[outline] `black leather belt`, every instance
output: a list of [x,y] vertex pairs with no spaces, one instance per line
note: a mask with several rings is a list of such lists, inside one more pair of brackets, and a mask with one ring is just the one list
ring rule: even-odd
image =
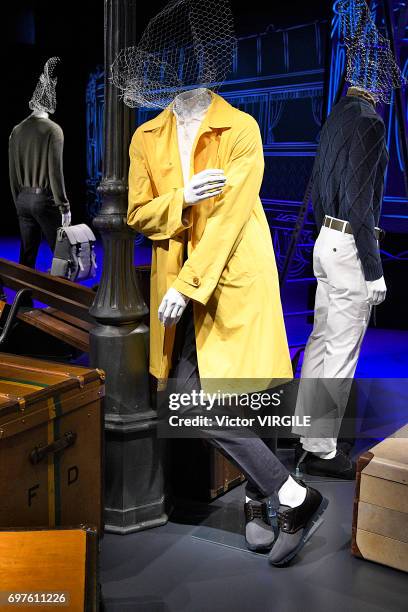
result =
[[[327,216],[326,215],[323,222],[323,226],[327,227],[334,230],[349,234],[353,234],[353,232],[350,223],[347,221],[342,220]],[[376,227],[374,231],[375,231],[375,236],[378,241],[384,237],[385,233],[382,229]]]
[[24,193],[39,194],[49,195],[52,193],[47,189],[45,189],[37,187],[23,187],[20,189],[20,193]]

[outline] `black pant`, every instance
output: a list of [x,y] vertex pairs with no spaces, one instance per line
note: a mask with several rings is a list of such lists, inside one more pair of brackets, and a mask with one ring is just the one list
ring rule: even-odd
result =
[[52,198],[45,193],[37,194],[23,191],[17,196],[16,206],[18,217],[21,237],[21,241],[19,262],[24,265],[34,268],[41,240],[42,233],[52,251],[54,251],[57,234],[57,230],[61,225],[61,215]]
[[[236,465],[237,465],[247,478],[246,495],[252,499],[260,499],[270,496],[277,491],[287,479],[289,475],[288,471],[260,437],[249,437],[241,438],[228,435],[224,436],[218,431],[215,438],[208,437],[208,441],[215,446]],[[192,303],[190,302],[177,325],[174,352],[174,363],[170,377],[177,380],[177,392],[190,393],[194,390],[199,392],[201,387],[197,359]]]

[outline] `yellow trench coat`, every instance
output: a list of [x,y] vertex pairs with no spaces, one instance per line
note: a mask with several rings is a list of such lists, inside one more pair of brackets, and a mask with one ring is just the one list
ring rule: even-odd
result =
[[[183,210],[183,178],[179,154],[175,119],[171,106],[136,130],[130,146],[129,201],[127,223],[153,241],[151,281],[150,334],[150,372],[163,383],[170,371],[175,332],[175,326],[166,329],[158,320],[158,308],[167,290],[172,286],[193,300],[198,364],[201,379],[285,379],[293,377],[281,305],[277,271],[270,231],[259,195],[264,169],[263,148],[258,124],[251,116],[233,107],[218,95],[212,93],[212,101],[196,137],[191,158],[190,177],[207,168],[224,169],[227,181],[222,194]],[[183,264],[183,237],[188,239],[188,260]]]

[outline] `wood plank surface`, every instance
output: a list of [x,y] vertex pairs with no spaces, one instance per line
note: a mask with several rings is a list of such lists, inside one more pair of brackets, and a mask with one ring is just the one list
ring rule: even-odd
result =
[[55,318],[60,320],[65,321],[73,326],[88,332],[95,327],[95,324],[77,318],[73,316],[51,307],[44,308],[44,310],[47,314]]
[[31,290],[33,298],[43,303],[68,313],[79,318],[93,323],[93,320],[88,311],[93,302],[96,294],[89,288],[76,283],[35,270],[17,263],[0,258],[0,278],[4,286],[17,291],[22,288],[26,288]]
[[[38,592],[53,593],[68,593],[70,601],[68,606],[34,605],[33,609],[41,611],[52,609],[69,610],[73,612],[80,612],[84,611],[85,591],[86,557],[86,532],[82,530],[41,530],[37,531],[6,531],[0,532],[0,592],[34,593]],[[0,609],[21,610],[26,610],[31,608],[23,605],[15,605]]]
[[19,313],[17,318],[65,342],[70,345],[75,347],[84,352],[89,352],[89,333],[78,327],[75,327],[69,323],[47,313],[46,309],[36,309]]

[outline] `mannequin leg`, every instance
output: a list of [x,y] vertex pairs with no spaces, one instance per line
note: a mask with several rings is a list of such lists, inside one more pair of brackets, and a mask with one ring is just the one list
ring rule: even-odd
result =
[[[326,292],[323,298],[322,285],[318,276],[318,287],[316,298],[315,325],[318,329],[318,336],[323,353],[323,359],[318,361],[313,353],[306,352],[302,376],[316,376],[320,379],[313,382],[304,381],[303,393],[299,393],[298,403],[315,418],[315,426],[311,432],[301,440],[303,449],[315,454],[327,454],[335,452],[337,444],[337,438],[346,407],[357,364],[362,342],[367,328],[370,316],[370,307],[367,301],[367,289],[353,236],[323,228],[315,247],[315,265],[319,274],[324,270]],[[310,341],[312,345],[316,342],[314,329]],[[321,308],[322,303],[324,307],[324,314],[322,317]],[[305,407],[309,397],[309,405]]]
[[36,258],[41,241],[41,228],[32,214],[31,200],[32,196],[29,194],[20,194],[17,199],[16,206],[18,217],[21,238],[19,263],[35,269]]
[[[295,556],[322,522],[322,516],[328,503],[318,491],[296,481],[263,441],[258,437],[240,438],[217,431],[215,438],[209,437],[209,442],[213,444],[245,474],[248,480],[247,497],[244,507],[246,521],[245,536],[247,547],[254,551],[271,551],[269,561],[273,566],[286,563]],[[178,393],[201,389],[195,343],[195,330],[191,303],[184,313],[177,327],[174,357],[175,361],[171,376],[176,385]],[[275,535],[269,522],[267,508],[263,498],[271,496],[276,493],[279,504],[278,512],[279,534],[275,542]],[[294,529],[288,528],[291,523]]]
[[33,213],[52,252],[54,252],[58,229],[61,225],[61,215],[58,209],[48,200],[42,200],[38,202],[34,212]]
[[322,428],[322,421],[317,418],[322,407],[317,406],[318,398],[318,379],[323,377],[325,360],[327,348],[326,342],[327,322],[329,314],[330,296],[332,289],[320,257],[322,240],[319,235],[314,249],[313,266],[317,284],[314,308],[314,319],[313,328],[306,345],[303,361],[296,404],[295,415],[300,417],[307,416],[312,416],[312,426],[308,428],[293,427],[292,432],[301,436],[300,440],[304,451],[315,453],[327,453],[336,448],[336,440]]
[[[331,293],[327,321],[327,328],[325,341],[326,349],[324,360],[322,380],[317,383],[320,389],[318,397],[329,398],[322,428],[320,440],[306,439],[303,444],[303,448],[312,452],[322,452],[329,453],[335,449],[342,419],[346,409],[363,339],[368,325],[370,314],[370,309],[365,299],[357,300],[351,300],[341,291]],[[323,380],[327,380],[326,385]]]
[[[233,435],[223,435],[222,432],[217,432],[214,438],[209,436],[207,441],[215,446],[237,465],[246,477],[248,482],[247,489],[248,496],[252,499],[261,499],[269,496],[276,492],[288,478],[289,472],[261,439],[256,437],[237,438]],[[171,378],[176,381],[177,392],[190,393],[194,390],[199,391],[201,387],[198,368],[195,341],[195,333],[192,308],[191,303],[182,316],[176,334],[175,352],[176,362],[171,373]]]
[[364,295],[365,285],[361,292],[361,300],[351,300],[341,292],[334,292],[331,297],[327,322],[326,353],[324,360],[323,372],[325,378],[335,378],[350,379],[350,385],[355,373],[362,344],[368,325],[371,310]]
[[301,372],[301,378],[318,378],[322,376],[326,351],[326,330],[329,306],[330,287],[326,278],[322,275],[317,277],[317,285],[314,310],[314,321],[313,328],[306,345],[304,355]]

